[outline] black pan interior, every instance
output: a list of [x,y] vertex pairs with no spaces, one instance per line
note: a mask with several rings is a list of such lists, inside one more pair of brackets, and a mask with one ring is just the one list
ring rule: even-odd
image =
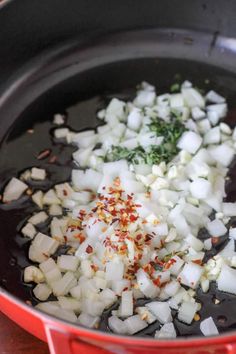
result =
[[[80,70],[76,66],[79,60],[76,56],[70,60],[70,64],[61,67],[59,72],[60,80],[57,84],[50,85],[52,75],[58,72],[57,61],[51,65],[50,72],[45,73],[43,65],[33,81],[33,92],[31,84],[25,83],[16,90],[0,108],[1,122],[0,128],[2,139],[0,149],[0,190],[11,177],[16,176],[25,169],[32,166],[44,166],[49,172],[49,178],[46,185],[38,183],[31,184],[32,189],[47,189],[54,184],[68,179],[73,166],[69,156],[74,148],[54,143],[52,136],[53,127],[51,123],[54,112],[68,113],[67,125],[76,131],[90,127],[95,127],[98,123],[95,116],[97,110],[103,108],[112,96],[124,99],[132,98],[135,92],[134,87],[143,80],[147,81],[156,86],[159,93],[169,90],[171,84],[177,81],[190,80],[198,87],[206,91],[211,87],[227,97],[230,108],[227,120],[233,127],[236,120],[236,74],[233,69],[227,70],[223,62],[227,57],[222,56],[222,62],[220,66],[210,65],[212,59],[199,54],[200,60],[193,60],[192,55],[185,54],[185,59],[177,59],[170,44],[166,53],[159,55],[158,50],[154,53],[136,56],[134,51],[129,59],[119,60],[91,66],[85,70]],[[27,257],[29,241],[21,236],[19,230],[30,213],[38,209],[30,203],[29,197],[24,197],[21,201],[8,206],[0,205],[0,223],[1,227],[0,246],[0,286],[24,301],[29,300],[35,305],[36,300],[32,295],[32,285],[25,285],[22,281],[23,268],[31,263]],[[202,318],[212,316],[216,322],[220,332],[236,328],[236,296],[226,294],[218,292],[213,283],[210,292],[205,294],[198,290],[198,300],[205,304],[200,312]],[[199,323],[195,322],[190,326],[184,324],[175,319],[175,325],[180,335],[194,335],[199,334]],[[236,168],[231,168],[231,181],[228,186],[229,200],[236,201],[236,185],[234,181],[236,174]],[[57,156],[56,163],[50,163],[49,158],[38,161],[36,156],[45,149],[51,149],[51,156]],[[159,327],[157,323],[137,335],[150,335]],[[75,72],[68,77],[68,68],[75,64]],[[107,331],[106,314],[100,328]],[[48,224],[44,224],[40,230],[47,232]],[[214,297],[222,301],[218,306],[214,302]],[[45,81],[49,85],[44,89]],[[213,56],[212,62],[216,61]],[[189,46],[189,43],[183,44]]]

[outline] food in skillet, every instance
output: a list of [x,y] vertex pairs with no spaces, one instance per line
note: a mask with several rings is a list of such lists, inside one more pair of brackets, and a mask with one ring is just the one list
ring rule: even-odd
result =
[[[203,335],[211,335],[219,333],[212,317],[201,319],[198,312],[203,305],[196,300],[196,288],[208,293],[210,281],[215,281],[219,290],[236,295],[236,254],[235,250],[236,228],[230,227],[231,217],[236,216],[236,203],[224,203],[227,174],[234,157],[236,146],[236,132],[222,121],[227,112],[227,105],[224,98],[212,90],[204,96],[186,80],[181,87],[172,87],[179,92],[157,95],[154,87],[144,82],[140,87],[133,102],[124,102],[116,98],[112,99],[106,109],[97,113],[103,124],[94,129],[76,133],[65,127],[59,127],[54,131],[55,139],[63,139],[79,148],[72,154],[75,164],[70,181],[56,185],[46,192],[39,190],[32,195],[32,201],[39,207],[39,212],[30,216],[21,231],[24,236],[30,238],[29,257],[36,265],[25,268],[23,281],[37,284],[32,292],[39,301],[37,308],[57,317],[92,328],[97,328],[104,312],[109,310],[108,327],[115,333],[132,335],[146,328],[156,321],[160,322],[160,329],[155,332],[155,338],[176,338],[176,330],[173,323],[174,316],[188,325],[197,320]],[[4,190],[3,202],[10,202],[19,198],[27,189],[27,179],[44,181],[47,171],[36,167],[24,172],[19,179],[13,177]],[[228,235],[228,241],[223,249],[214,256],[210,253],[212,245]],[[50,234],[38,233],[38,226],[50,217]],[[63,115],[55,115],[54,123],[60,125],[64,123]],[[208,235],[205,239],[199,239],[199,231],[207,229]],[[146,299],[142,306],[138,305],[138,299]]]

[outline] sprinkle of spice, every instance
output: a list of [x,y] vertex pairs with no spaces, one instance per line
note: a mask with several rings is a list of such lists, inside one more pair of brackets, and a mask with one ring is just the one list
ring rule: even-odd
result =
[[51,153],[51,150],[50,149],[46,149],[42,151],[37,155],[37,159],[40,160],[46,159]]

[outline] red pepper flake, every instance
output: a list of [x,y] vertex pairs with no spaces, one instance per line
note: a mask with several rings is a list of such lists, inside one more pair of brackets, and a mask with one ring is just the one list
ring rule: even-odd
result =
[[157,278],[153,280],[154,285],[157,285],[155,286],[160,287],[161,284],[160,277]]
[[143,206],[139,204],[135,204],[136,209],[137,208],[141,207]]
[[63,236],[65,242],[66,244],[68,240],[67,236]]
[[42,151],[38,154],[37,158],[38,160],[42,160],[46,158],[51,154],[51,150],[50,149],[46,149]]
[[202,265],[202,260],[200,259],[195,259],[197,260],[192,260],[193,263],[200,265]]
[[67,190],[63,189],[63,195],[65,196],[69,195],[68,194]]
[[83,243],[85,239],[85,237],[82,233],[78,233],[80,234],[77,234],[73,236],[74,238],[79,240],[80,243]]
[[218,243],[219,239],[219,237],[212,237],[211,240],[212,244],[214,245]]
[[138,218],[138,217],[132,214],[130,216],[130,220],[131,222],[135,222]]
[[143,234],[139,234],[136,236],[136,240],[141,240],[143,236],[141,235]]
[[52,164],[56,162],[58,157],[55,155],[54,155],[49,159],[49,163]]
[[171,259],[164,265],[164,269],[166,269],[166,270],[170,268],[175,262],[176,264],[176,260],[172,258],[173,259]]
[[150,240],[154,237],[152,235],[148,234],[146,234],[145,237],[145,242],[151,241]]
[[32,306],[32,302],[30,300],[26,300],[25,303],[30,306]]
[[90,245],[88,245],[86,249],[86,253],[88,253],[89,254],[93,252],[93,247]]
[[113,183],[115,186],[119,187],[120,185],[120,178],[118,177],[116,178],[115,179]]
[[98,269],[98,266],[94,265],[96,264],[91,264],[91,269],[95,271],[95,273]]

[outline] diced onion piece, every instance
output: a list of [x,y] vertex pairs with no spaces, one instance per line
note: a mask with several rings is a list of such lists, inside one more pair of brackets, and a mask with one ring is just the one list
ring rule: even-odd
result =
[[148,308],[144,306],[142,307],[137,307],[135,310],[136,313],[140,316],[142,320],[144,320],[149,324],[150,324],[156,321],[158,319],[147,309]]
[[114,333],[121,334],[127,334],[127,329],[125,324],[124,321],[123,321],[116,316],[112,316],[108,318],[108,323],[109,327]]
[[86,298],[84,298],[82,304],[82,308],[84,312],[90,314],[88,315],[97,316],[101,316],[105,308],[105,306],[103,302],[99,300],[95,300],[91,298],[92,299]]
[[100,322],[100,318],[97,316],[92,316],[85,313],[81,313],[78,318],[78,323],[86,327],[91,328],[98,328],[99,322]]
[[200,329],[204,336],[218,335],[219,333],[219,332],[216,326],[212,317],[208,317],[200,323]]
[[110,175],[114,178],[118,176],[119,176],[120,172],[127,171],[128,171],[128,164],[126,160],[119,160],[119,161],[104,163],[103,168],[103,174],[106,175]]
[[122,261],[117,258],[115,258],[112,260],[107,262],[106,265],[106,279],[108,280],[117,281],[122,280],[124,272],[124,265]]
[[191,111],[193,119],[195,120],[199,120],[204,118],[206,115],[206,114],[203,110],[196,106],[197,107],[193,107]]
[[32,195],[32,199],[35,204],[41,209],[43,208],[43,193],[42,191],[38,191],[36,192]]
[[39,168],[35,167],[34,166],[31,170],[31,179],[35,180],[42,181],[46,179],[46,170],[44,169]]
[[79,166],[83,168],[84,167],[88,166],[88,162],[90,157],[91,157],[93,147],[89,147],[85,149],[80,149],[73,153],[72,155],[74,160]]
[[14,177],[8,182],[8,183],[4,190],[3,195],[3,202],[6,203],[19,199],[24,192],[25,192],[28,187],[27,184],[26,184],[20,180]]
[[236,203],[232,203],[228,202],[230,203],[223,203],[222,206],[222,211],[225,216],[236,216]]
[[49,258],[49,259],[41,263],[39,266],[41,270],[44,274],[47,282],[49,284],[51,284],[56,281],[61,279],[62,278],[60,270],[55,262],[52,258]]
[[35,266],[29,266],[24,269],[24,282],[29,283],[27,282],[41,283],[45,280],[44,275],[40,269]]
[[209,280],[205,278],[203,279],[201,279],[201,286],[202,290],[204,293],[208,292],[210,284]]
[[40,263],[44,261],[52,254],[56,251],[59,246],[59,242],[48,236],[44,234],[40,233],[38,233],[35,237],[30,247],[29,252],[29,258],[33,261],[39,262]]
[[131,335],[138,332],[142,330],[148,326],[147,322],[141,319],[139,315],[135,315],[128,318],[124,321],[124,325],[126,329],[127,327],[127,333]]
[[189,324],[192,322],[196,312],[197,312],[198,306],[198,304],[193,302],[189,302],[184,301],[181,305],[181,306],[178,313],[178,319],[183,322]]
[[225,102],[225,98],[213,90],[210,90],[206,95],[205,97],[207,101],[209,101],[213,103],[223,103]]
[[52,189],[51,189],[45,193],[43,197],[43,204],[48,205],[57,204],[61,204],[61,202],[59,198],[57,197],[56,192]]
[[120,279],[122,280],[118,280],[112,281],[111,289],[112,287],[112,289],[115,293],[115,294],[120,296],[122,292],[125,288],[129,288],[130,286],[130,281],[126,279]]
[[219,120],[220,119],[225,117],[227,112],[227,107],[226,103],[216,103],[218,104],[213,104],[209,105],[206,107],[208,112],[211,113],[215,113],[217,117],[216,120],[215,124],[217,124]]
[[65,121],[65,116],[61,114],[55,114],[53,118],[53,124],[58,125],[63,125]]
[[207,230],[209,231],[210,235],[216,237],[225,235],[227,231],[227,229],[223,223],[223,222],[218,219],[215,219],[207,224]]
[[58,257],[57,262],[58,266],[61,270],[62,271],[70,271],[74,272],[77,270],[79,262],[79,260],[76,256],[68,255],[62,255]]
[[70,322],[76,322],[77,320],[77,318],[74,312],[75,311],[62,309],[57,301],[48,301],[50,302],[45,302],[37,304],[36,307],[37,309],[47,313],[54,316]]
[[52,284],[53,294],[56,296],[62,296],[67,295],[70,290],[71,289],[77,285],[77,281],[74,274],[71,272],[67,272],[61,279],[56,281]]
[[58,128],[54,130],[54,137],[57,139],[62,139],[66,138],[69,132],[69,129],[67,128]]
[[203,272],[203,268],[197,264],[193,263],[194,262],[190,262],[185,264],[183,270],[179,273],[178,278],[178,279],[181,283],[182,284],[194,289],[198,286],[201,276]]
[[204,143],[205,145],[214,144],[219,144],[221,139],[220,130],[219,126],[217,126],[207,131],[207,132],[204,136]]
[[99,296],[101,301],[104,303],[105,307],[105,308],[109,308],[111,306],[117,301],[117,297],[114,292],[110,289],[109,288],[105,288],[104,290],[100,292]]
[[59,305],[62,306],[60,307],[67,310],[71,310],[75,312],[77,314],[81,312],[81,303],[77,300],[70,297],[60,296],[58,298]]
[[134,130],[134,131],[138,131],[140,128],[142,121],[143,116],[142,115],[141,110],[136,108],[133,108],[133,109],[129,114],[127,118],[127,124],[128,128]]
[[170,273],[176,276],[178,275],[184,263],[184,262],[180,257],[176,255],[171,258],[170,263],[169,269]]
[[165,285],[164,290],[166,294],[170,297],[174,296],[178,291],[180,287],[180,285],[178,281],[174,280],[171,281]]
[[200,147],[202,143],[202,139],[201,136],[196,133],[191,131],[188,131],[183,133],[177,145],[178,148],[186,151],[190,153],[191,154],[195,154]]
[[211,184],[209,181],[203,178],[197,178],[193,180],[190,185],[190,191],[193,197],[199,199],[206,199],[210,194],[212,189]]
[[91,190],[95,192],[97,192],[97,190],[102,178],[102,174],[96,171],[91,169],[87,169],[86,171],[76,170],[72,170],[72,181],[74,186],[79,190],[87,190],[85,189]]
[[82,288],[80,284],[79,285],[75,285],[77,286],[71,288],[70,291],[69,291],[73,298],[78,299],[76,300],[80,300],[82,296]]
[[144,90],[143,91],[139,91],[134,101],[134,102],[138,107],[151,106],[153,105],[155,98],[155,92],[152,92]]
[[170,308],[168,303],[166,302],[159,302],[157,301],[146,304],[146,306],[154,315],[160,323],[164,324],[172,321],[172,317]]
[[121,317],[125,317],[132,316],[133,314],[133,292],[131,291],[123,291],[121,295],[121,303],[119,309],[119,314]]
[[62,212],[62,207],[60,205],[56,204],[53,204],[49,206],[49,215],[53,216],[57,216],[62,215],[63,211]]
[[225,264],[223,264],[219,276],[217,280],[217,285],[219,290],[227,292],[227,293],[236,294],[236,270],[232,268]]
[[220,164],[226,167],[229,166],[233,159],[235,153],[233,148],[224,143],[225,144],[223,144],[213,147],[210,148],[209,151],[210,154],[213,159]]
[[33,292],[36,298],[40,300],[40,301],[44,301],[48,299],[48,298],[52,292],[51,288],[46,284],[44,283],[40,284],[38,284],[33,290]]
[[58,198],[63,200],[64,199],[70,198],[74,191],[70,185],[70,184],[66,182],[64,183],[58,184],[54,186],[56,193],[56,194]]
[[184,105],[184,101],[183,97],[181,93],[177,93],[175,94],[171,94],[170,97],[170,104],[171,108],[176,108],[183,107]]
[[33,239],[37,232],[33,224],[29,223],[27,223],[21,230],[21,233],[26,237],[30,237],[28,238]]
[[48,314],[52,315],[56,315],[56,313],[60,308],[58,301],[47,301],[49,302],[44,302],[40,303],[35,306],[37,309],[42,311]]
[[37,225],[44,222],[48,219],[48,214],[47,216],[46,212],[42,211],[40,212],[35,214],[28,219],[28,222],[34,225]]
[[143,269],[139,269],[136,274],[137,282],[139,286],[139,288],[146,297],[151,298],[155,298],[158,294],[159,292],[159,288],[153,284],[152,280],[148,277],[147,273],[145,273]]
[[172,322],[171,322],[163,325],[159,331],[156,331],[155,336],[155,338],[176,338],[177,335],[176,332],[174,325]]
[[229,237],[234,239],[235,241],[236,239],[236,228],[230,228],[229,231]]
[[202,96],[197,90],[191,87],[189,88],[182,88],[181,92],[188,107],[190,107],[190,108],[198,106],[200,108],[204,108],[205,104],[204,98]]

